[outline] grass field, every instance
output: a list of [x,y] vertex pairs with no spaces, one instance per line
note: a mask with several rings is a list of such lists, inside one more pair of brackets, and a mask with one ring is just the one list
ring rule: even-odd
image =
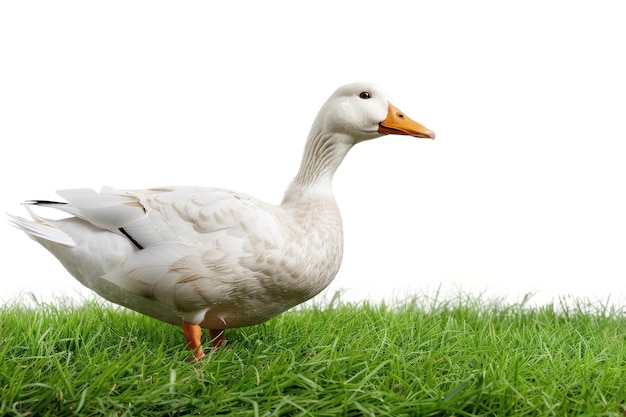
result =
[[460,297],[452,302],[419,298],[396,307],[334,302],[325,307],[293,310],[259,326],[228,330],[229,345],[223,350],[211,353],[199,363],[188,361],[181,329],[125,310],[102,305],[93,301],[77,307],[61,307],[44,303],[31,308],[18,303],[0,308],[1,363],[0,368],[0,415],[171,416],[196,415],[281,416],[626,416],[626,321],[623,312],[600,305],[551,306],[533,309],[522,304],[506,305],[473,297]]

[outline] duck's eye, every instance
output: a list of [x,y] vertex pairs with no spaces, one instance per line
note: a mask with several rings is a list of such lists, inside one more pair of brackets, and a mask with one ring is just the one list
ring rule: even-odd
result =
[[360,93],[359,97],[362,99],[367,99],[371,98],[371,93],[367,91],[364,91]]

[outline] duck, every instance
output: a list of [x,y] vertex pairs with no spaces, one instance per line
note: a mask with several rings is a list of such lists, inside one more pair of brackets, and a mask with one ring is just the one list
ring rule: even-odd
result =
[[[362,82],[344,85],[336,90],[322,106],[313,123],[306,141],[299,170],[287,188],[281,204],[270,204],[238,191],[196,186],[169,186],[138,190],[117,189],[105,186],[98,193],[92,189],[69,189],[58,191],[59,201],[30,200],[23,203],[31,219],[9,214],[9,221],[53,254],[71,275],[83,285],[109,301],[162,321],[182,327],[184,338],[193,358],[199,359],[205,356],[202,341],[202,329],[208,329],[212,348],[219,349],[226,343],[225,329],[259,324],[317,295],[333,281],[342,262],[343,236],[341,215],[332,191],[333,176],[349,150],[356,144],[387,135],[405,135],[418,138],[435,139],[433,132],[407,116],[392,104],[385,90],[375,84]],[[48,207],[64,212],[65,218],[53,219],[42,217],[33,207]]]

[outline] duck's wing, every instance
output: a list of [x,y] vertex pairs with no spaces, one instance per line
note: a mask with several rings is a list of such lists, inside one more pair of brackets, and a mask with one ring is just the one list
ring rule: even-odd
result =
[[218,188],[174,186],[141,190],[119,190],[106,186],[99,193],[91,189],[70,189],[57,191],[67,202],[33,200],[26,203],[57,209],[81,219],[98,228],[125,235],[139,250],[164,243],[178,243],[194,245],[210,242],[219,234],[242,238],[255,233],[268,234],[272,231],[276,221],[275,214],[276,207],[244,194]]

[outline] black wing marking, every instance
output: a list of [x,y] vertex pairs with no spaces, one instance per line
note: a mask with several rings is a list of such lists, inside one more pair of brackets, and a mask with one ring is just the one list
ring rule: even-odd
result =
[[124,228],[119,228],[119,231],[123,234],[140,250],[144,249],[142,245],[137,242],[129,233],[124,230]]

